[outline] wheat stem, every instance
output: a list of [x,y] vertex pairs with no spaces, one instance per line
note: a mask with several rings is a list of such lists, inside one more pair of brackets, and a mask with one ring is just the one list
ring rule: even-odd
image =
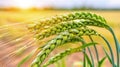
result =
[[[94,45],[94,49],[96,54],[97,60],[98,63],[99,61],[99,56],[98,51],[96,45]],[[93,40],[91,36],[89,36],[89,37],[91,41],[92,43],[93,41]]]
[[113,55],[114,55],[110,44],[104,36],[100,35],[99,35],[106,43],[110,51],[111,56],[112,60],[112,66],[115,67],[114,64],[115,66],[114,57]]
[[119,50],[120,48],[119,43],[116,37],[114,32],[110,26],[109,29],[109,30],[112,34],[115,42],[117,55],[117,67],[119,67],[119,59],[120,61],[119,54]]

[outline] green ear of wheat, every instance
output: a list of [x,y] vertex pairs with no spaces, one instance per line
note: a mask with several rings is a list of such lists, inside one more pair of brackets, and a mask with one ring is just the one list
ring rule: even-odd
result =
[[[43,49],[38,55],[34,62],[33,61],[32,67],[35,67],[33,66],[37,64],[38,65],[39,65],[43,62],[50,52],[54,49],[59,45],[72,41],[73,41],[73,37],[67,36],[69,35],[65,35],[63,36],[59,36],[59,37],[52,40],[47,44],[49,45],[46,45]],[[77,40],[80,41],[78,39],[75,39],[75,41]]]
[[52,25],[57,24],[61,22],[64,22],[78,19],[80,20],[81,19],[89,20],[95,22],[99,22],[106,23],[106,20],[102,17],[95,14],[90,13],[86,12],[74,12],[76,13],[71,13],[63,15],[53,17],[42,20],[41,19],[38,23],[34,24],[36,23],[32,24],[30,24],[29,29],[33,29],[34,31],[37,30],[41,30],[41,28],[48,27]]
[[47,66],[56,62],[64,57],[76,52],[82,52],[83,49],[89,46],[96,44],[97,43],[87,43],[89,44],[84,44],[83,46],[75,48],[71,48],[64,51],[56,55],[49,60],[48,61],[48,62],[43,65],[43,67],[47,67]]
[[94,22],[83,20],[75,20],[77,21],[73,21],[65,22],[61,23],[49,28],[50,29],[44,30],[44,31],[39,33],[39,34],[36,35],[36,38],[40,40],[46,37],[48,37],[52,35],[59,34],[57,33],[64,32],[66,30],[77,28],[79,28],[87,26],[87,25],[92,26],[96,26],[103,27],[107,28],[109,26],[105,25],[107,24]]

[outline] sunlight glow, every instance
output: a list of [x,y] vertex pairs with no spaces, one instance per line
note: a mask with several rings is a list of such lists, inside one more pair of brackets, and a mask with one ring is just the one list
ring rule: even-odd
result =
[[109,0],[108,4],[110,8],[111,7],[112,7],[116,8],[119,7],[120,9],[120,0]]
[[14,0],[15,5],[19,8],[26,9],[30,8],[34,6],[34,0]]

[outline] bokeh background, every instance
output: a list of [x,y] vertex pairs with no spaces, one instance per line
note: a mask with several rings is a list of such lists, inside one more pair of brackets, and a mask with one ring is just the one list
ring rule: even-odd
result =
[[[33,34],[29,32],[28,28],[27,30],[27,25],[34,22],[38,21],[41,19],[57,15],[74,12],[90,12],[95,13],[102,16],[106,19],[108,24],[113,28],[117,37],[120,43],[120,4],[120,0],[0,0],[0,67],[16,67],[19,61],[33,50],[38,47],[38,45],[36,46],[37,43],[34,41]],[[68,60],[64,62],[67,64],[67,67],[73,67],[71,66],[81,67],[81,63],[83,62],[80,62],[82,59],[80,55],[81,55],[80,53],[76,53],[72,55],[71,55],[66,58],[64,58]],[[113,40],[111,34],[107,31],[103,29],[100,29],[96,28],[97,31],[101,33],[108,38],[114,50],[115,50],[115,48]],[[67,48],[69,47],[67,46],[63,46],[65,47],[61,47],[55,50],[51,56],[58,52]],[[100,47],[98,48],[100,57],[103,57],[104,52],[100,49],[103,49]],[[103,43],[103,41],[97,38],[95,38],[101,45],[106,47],[107,49],[106,45],[100,43]],[[111,65],[107,62],[102,66],[104,67],[108,66],[111,67]],[[23,67],[29,67],[27,66],[31,63],[30,62],[26,62],[28,63],[23,64]],[[75,44],[70,44],[71,46],[75,46]],[[51,65],[51,67],[55,66],[53,65]],[[24,50],[25,49],[27,50]],[[116,54],[115,55],[116,57]]]
[[1,0],[0,3],[1,8],[18,7],[16,8],[29,8],[33,7],[38,8],[45,8],[46,7],[51,8],[49,7],[59,9],[61,8],[62,10],[63,8],[66,9],[79,8],[83,7],[92,8],[100,8],[105,9],[114,8],[119,9],[120,5],[120,1],[118,0]]

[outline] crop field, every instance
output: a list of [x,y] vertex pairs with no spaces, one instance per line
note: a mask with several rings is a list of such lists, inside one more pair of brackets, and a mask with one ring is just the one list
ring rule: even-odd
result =
[[[16,67],[16,66],[20,61],[23,57],[27,56],[29,53],[40,45],[45,44],[45,42],[49,40],[50,39],[44,39],[43,41],[39,42],[34,41],[34,33],[32,32],[28,29],[27,28],[29,24],[39,22],[39,20],[45,18],[49,18],[49,17],[58,15],[65,14],[73,12],[89,12],[94,13],[103,17],[107,20],[107,24],[112,27],[119,42],[120,42],[120,11],[86,11],[63,10],[47,10],[33,11],[29,11],[25,10],[27,11],[0,11],[0,67]],[[84,62],[78,62],[83,59],[81,57],[80,55],[83,53],[75,53],[73,54],[66,58],[66,57],[61,60],[62,61],[66,59],[68,60],[63,62],[65,63],[62,64],[66,63],[67,66],[65,67],[82,67],[82,65],[80,65]],[[95,27],[91,27],[91,28],[95,28],[97,31],[98,32],[104,35],[109,41],[112,45],[111,45],[115,53],[115,47],[113,38],[109,31],[106,31],[106,29],[100,29]],[[60,46],[59,48],[54,50],[53,53],[54,54],[50,54],[51,56],[67,48],[72,46],[73,47],[77,47],[78,45],[75,46],[75,44],[79,44],[80,43],[74,43],[74,44],[70,43],[69,46],[67,46],[68,44],[64,46]],[[101,45],[107,48],[105,49],[109,49],[108,48],[105,44],[104,46],[104,41],[101,40],[103,39],[99,39],[96,37],[93,38]],[[104,52],[102,51],[102,47],[98,46],[99,47],[98,50],[100,58],[103,57]],[[26,63],[21,66],[23,67],[28,67],[31,62],[32,59],[30,59],[29,62],[24,62]],[[109,62],[105,62],[103,65],[103,67],[109,66],[110,67],[111,67],[111,64]],[[26,50],[21,50],[25,48],[28,49]],[[48,38],[52,38],[55,36],[52,36]],[[116,53],[114,54],[115,58],[116,58]],[[23,38],[23,40],[20,40],[20,38]],[[53,65],[50,65],[50,67],[53,67]],[[24,46],[24,48],[21,48],[22,46]],[[21,49],[19,51],[19,47]],[[86,39],[88,38],[86,37],[85,37]],[[60,66],[63,67],[65,66]],[[88,39],[87,41],[89,41]],[[25,46],[26,45],[28,46]]]

